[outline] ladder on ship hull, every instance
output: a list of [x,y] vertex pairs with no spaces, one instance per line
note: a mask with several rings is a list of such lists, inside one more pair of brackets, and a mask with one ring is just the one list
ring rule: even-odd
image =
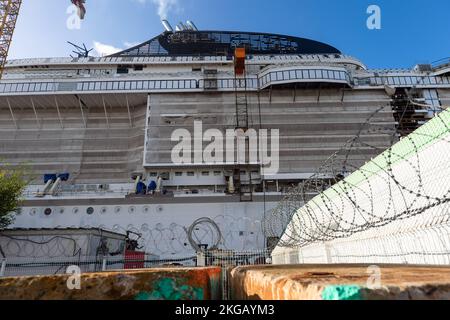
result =
[[[241,130],[242,133],[246,134],[249,128],[248,99],[247,82],[245,64],[246,53],[245,48],[237,48],[235,51],[235,76],[234,81],[235,87],[236,119],[236,130]],[[250,144],[249,137],[245,136],[245,162],[241,164],[239,156],[238,157],[237,164],[234,169],[233,180],[234,178],[236,190],[239,192],[241,202],[249,202],[253,201],[253,194],[252,175],[250,163]],[[248,176],[248,180],[246,181],[241,178],[246,175]],[[239,155],[242,150],[237,150]]]

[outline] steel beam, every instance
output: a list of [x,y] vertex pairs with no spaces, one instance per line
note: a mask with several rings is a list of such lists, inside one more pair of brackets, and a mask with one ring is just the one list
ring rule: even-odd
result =
[[60,121],[61,129],[64,129],[63,121],[61,115],[59,107],[59,105],[56,95],[54,98],[57,111],[59,120]]
[[6,98],[7,102],[12,118],[14,124],[16,129],[18,129],[18,125],[13,112],[9,99],[10,98]]
[[40,122],[38,116],[37,111],[35,107],[35,104],[33,98],[30,98],[31,103],[35,116],[37,125],[40,130],[41,127]]
[[132,119],[131,115],[129,102],[128,97],[127,93],[126,95],[125,93],[126,102],[128,113],[128,114],[129,119],[130,127],[133,127]]
[[110,127],[108,116],[105,100],[103,95],[102,94],[102,99],[104,110],[105,116],[107,127],[107,128],[111,128]]
[[82,102],[81,104],[81,97],[78,97],[78,101],[80,109],[83,122],[84,128],[87,128],[87,122],[84,114]]

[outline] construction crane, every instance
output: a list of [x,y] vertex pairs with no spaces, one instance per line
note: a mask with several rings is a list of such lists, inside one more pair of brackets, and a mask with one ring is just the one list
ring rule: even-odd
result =
[[2,78],[4,67],[6,63],[11,42],[14,32],[22,1],[23,0],[0,0],[0,39],[0,79]]
[[[22,0],[0,0],[0,79],[2,79],[4,69],[7,59],[10,47],[16,24],[19,14],[22,2]],[[77,7],[78,15],[80,19],[84,19],[86,13],[86,9],[84,5],[87,0],[71,0],[71,3]]]

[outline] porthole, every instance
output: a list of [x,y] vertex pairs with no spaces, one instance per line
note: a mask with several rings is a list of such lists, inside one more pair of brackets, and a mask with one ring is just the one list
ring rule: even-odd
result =
[[88,207],[86,211],[86,212],[88,215],[92,215],[94,212],[94,208],[92,207]]
[[79,210],[76,206],[74,209],[73,207],[73,212],[74,214],[78,214]]
[[145,213],[149,213],[150,211],[150,207],[146,206],[143,208],[143,212]]
[[44,210],[44,214],[47,216],[51,215],[52,213],[52,209],[51,208],[47,208]]
[[133,206],[130,206],[128,209],[129,213],[131,214],[135,212],[136,210],[137,209]]
[[100,211],[102,215],[103,214],[106,214],[107,212],[107,208],[106,207],[102,207]]
[[64,208],[60,208],[59,211],[60,214],[62,214],[66,211],[65,210]]
[[33,216],[36,215],[37,211],[37,209],[36,208],[32,208],[29,213],[32,217]]
[[163,207],[160,205],[156,207],[156,212],[162,212],[163,211]]
[[121,208],[122,207],[118,206],[116,207],[115,208],[115,213],[120,213],[121,209]]

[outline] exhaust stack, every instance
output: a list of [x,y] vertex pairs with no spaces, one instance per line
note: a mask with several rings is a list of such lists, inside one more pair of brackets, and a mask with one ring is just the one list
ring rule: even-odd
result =
[[171,25],[168,21],[164,19],[164,20],[161,21],[164,27],[167,32],[173,32],[173,29]]
[[190,30],[194,31],[198,31],[198,29],[194,23],[195,22],[193,22],[189,20],[186,23]]
[[178,27],[180,31],[188,31],[189,29],[183,22],[179,22],[178,26],[176,27]]

